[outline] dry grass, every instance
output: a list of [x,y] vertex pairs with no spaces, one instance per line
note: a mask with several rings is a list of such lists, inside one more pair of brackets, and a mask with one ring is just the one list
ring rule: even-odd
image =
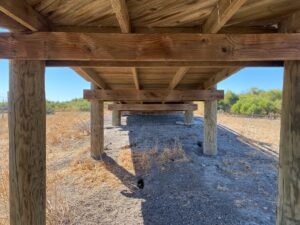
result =
[[270,148],[277,152],[279,151],[280,127],[280,120],[276,119],[276,120],[260,118],[252,118],[234,117],[229,115],[223,114],[218,114],[218,123],[219,123],[233,130],[241,135],[242,140],[263,147]]
[[[89,113],[81,113],[72,112],[68,113],[57,113],[54,115],[47,116],[47,167],[50,165],[55,164],[57,160],[62,159],[65,157],[67,149],[71,147],[71,143],[88,138],[89,133],[82,128],[82,124],[89,120]],[[72,224],[73,216],[68,203],[64,197],[64,193],[60,193],[57,182],[64,176],[58,172],[47,169],[47,225],[63,225]],[[5,225],[9,224],[8,189],[9,178],[8,177],[8,126],[7,115],[4,118],[0,117],[0,225]]]
[[[72,185],[91,187],[98,185],[108,185],[113,188],[123,188],[124,185],[130,188],[137,184],[131,182],[136,176],[148,174],[152,168],[157,168],[161,171],[166,170],[173,163],[183,163],[189,161],[181,145],[177,143],[160,151],[158,147],[145,151],[133,151],[130,146],[125,146],[121,148],[115,161],[109,157],[102,162],[98,162],[91,159],[89,155],[89,113],[65,112],[47,116],[47,221],[48,225],[63,225],[72,224],[77,215],[73,215],[69,203],[65,198],[65,194],[60,192],[62,189],[60,188],[61,182],[69,179]],[[275,120],[242,118],[237,118],[225,115],[219,115],[219,122],[249,139],[269,144],[273,147],[278,146],[279,134],[279,121]],[[0,118],[0,225],[4,224],[8,224],[8,135],[7,118]]]
[[[280,119],[255,118],[234,116],[220,113],[218,115],[218,123],[225,126],[239,134],[241,141],[260,147],[272,150],[278,153],[279,149],[280,131]],[[198,111],[195,113],[198,115],[203,116],[203,104],[198,102]]]
[[[89,113],[67,112],[61,112],[53,115],[47,116],[47,145],[50,146],[67,143],[65,142],[78,139],[82,139],[90,133],[87,131],[88,127],[86,127],[87,121],[89,121]],[[82,125],[85,124],[85,126]]]

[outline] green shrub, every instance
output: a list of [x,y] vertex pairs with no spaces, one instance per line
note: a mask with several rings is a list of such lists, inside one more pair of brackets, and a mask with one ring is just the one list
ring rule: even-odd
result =
[[248,92],[238,95],[232,92],[233,91],[228,91],[225,95],[223,100],[218,103],[218,109],[226,112],[230,112],[238,114],[247,115],[261,115],[266,116],[276,114],[280,114],[281,110],[281,102],[282,94],[280,90],[273,90],[265,91],[255,88],[251,88]]
[[76,111],[89,111],[90,109],[90,104],[87,100],[81,99],[74,99],[70,101],[61,102],[49,101],[47,101],[47,110],[48,112],[48,108],[50,112],[55,111],[53,112],[57,112]]

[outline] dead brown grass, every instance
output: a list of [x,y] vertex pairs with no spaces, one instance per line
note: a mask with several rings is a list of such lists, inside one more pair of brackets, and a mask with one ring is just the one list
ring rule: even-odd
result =
[[[86,136],[90,134],[79,125],[89,120],[89,113],[63,112],[65,113],[57,113],[54,115],[47,116],[47,166],[55,163],[58,159],[62,159],[65,157],[66,151],[61,151],[70,148],[70,143],[75,140],[81,140],[88,137]],[[57,187],[59,179],[62,179],[64,174],[47,169],[47,225],[63,225],[72,224],[74,215],[73,215],[65,198],[63,193],[61,193]],[[0,118],[0,225],[5,225],[9,224],[8,189],[9,178],[8,175],[8,123],[7,116]]]
[[[256,118],[245,117],[241,117],[220,113],[218,113],[218,123],[225,126],[239,134],[241,141],[251,144],[256,145],[254,146],[270,149],[278,153],[279,151],[280,129],[280,119]],[[196,111],[196,115],[203,116],[204,108],[203,103],[199,102],[198,105],[198,110]]]
[[77,139],[81,139],[85,137],[90,134],[88,133],[86,126],[84,130],[82,127],[82,124],[86,124],[89,120],[89,113],[67,112],[60,112],[53,115],[51,115],[47,116],[47,145],[56,145],[66,143],[66,141],[71,141]]
[[[143,174],[147,174],[154,166],[162,171],[166,170],[171,163],[183,163],[189,161],[182,147],[177,143],[170,147],[162,150],[155,148],[145,151],[133,151],[130,146],[125,146],[121,148],[117,159],[112,163],[108,161],[98,162],[91,159],[89,155],[89,129],[88,125],[89,117],[89,113],[67,112],[54,114],[47,117],[47,220],[48,225],[72,224],[73,219],[77,215],[73,215],[69,204],[59,186],[61,182],[69,178],[74,185],[83,185],[86,187],[91,187],[97,184],[102,185],[109,185],[110,187],[117,188],[127,185],[131,178]],[[278,120],[257,119],[247,118],[237,118],[226,115],[219,115],[219,122],[249,139],[270,144],[274,147],[278,146],[280,124]],[[8,134],[7,117],[0,119],[0,225],[4,224],[8,224]],[[57,161],[64,161],[64,159],[70,160],[61,167],[57,164]],[[84,143],[79,146],[78,143]],[[56,169],[57,165],[60,169]]]

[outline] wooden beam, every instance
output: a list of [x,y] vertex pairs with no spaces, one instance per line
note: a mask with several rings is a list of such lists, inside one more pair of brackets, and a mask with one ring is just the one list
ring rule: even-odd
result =
[[[22,31],[26,29],[33,31],[50,31],[50,26],[46,19],[31,7],[26,1],[20,0],[4,0],[0,2],[0,20],[1,18],[0,24],[4,24],[4,26],[9,28],[15,31]],[[80,75],[89,80],[99,86],[102,84],[101,79],[96,77],[91,69],[85,71],[86,69],[81,70],[80,68],[71,68]],[[88,74],[91,70],[91,75]]]
[[45,64],[41,61],[10,61],[10,68],[9,106],[9,179],[10,193],[9,197],[10,207],[10,225],[28,224],[33,225],[46,225],[46,108],[44,80]]
[[218,33],[221,29],[226,23],[240,8],[247,0],[219,0],[216,7],[214,9],[203,26],[202,31],[204,33]]
[[186,73],[188,72],[189,68],[190,67],[180,67],[174,76],[172,80],[169,85],[168,89],[171,90],[175,89],[176,87],[183,78]]
[[[79,32],[102,33],[120,33],[122,32],[120,28],[115,26],[114,27],[86,26],[70,26],[64,25],[66,26],[51,25],[51,31],[56,32]],[[201,28],[196,26],[194,27],[137,27],[131,28],[131,33],[197,33],[201,32]],[[229,27],[224,27],[217,33],[236,33],[241,34],[245,33],[249,34],[260,33],[277,33],[277,27],[249,26],[227,26]]]
[[89,81],[98,86],[99,88],[104,89],[111,89],[108,86],[95,71],[91,68],[82,68],[76,67],[72,68],[72,69],[88,81]]
[[13,32],[22,32],[27,30],[24,26],[20,24],[11,18],[9,17],[5,14],[1,12],[0,13],[0,27],[2,27],[8,29]]
[[205,61],[201,62],[197,61],[70,61],[52,60],[50,61],[46,61],[46,66],[49,67],[108,67],[138,67],[142,68],[155,67],[179,67],[177,66],[186,67],[193,67],[212,68],[210,67],[217,68],[240,67],[283,67],[283,61],[247,61],[241,62],[235,61],[227,62],[217,61],[213,62],[209,61]]
[[0,58],[15,59],[64,60],[71,60],[132,61],[216,61],[271,61],[294,60],[300,60],[300,34],[234,34],[230,35],[220,34],[109,34],[89,33],[38,32],[29,34],[17,33],[0,33]]
[[[219,0],[216,7],[214,9],[211,14],[206,21],[202,28],[202,32],[205,33],[218,33],[223,27],[230,19],[240,8],[247,0]],[[233,68],[226,68],[222,70],[222,71],[218,73],[203,84],[202,84],[200,88],[203,89],[208,89],[237,71],[242,69],[242,67],[235,67]],[[207,103],[207,105],[211,105],[216,106],[216,104],[212,103]],[[213,111],[215,110],[210,110]]]
[[137,70],[135,67],[134,67],[131,68],[132,71],[134,83],[137,90],[140,90],[140,86],[139,81]]
[[128,89],[124,90],[84,90],[84,98],[90,100],[95,99],[105,101],[134,101],[155,102],[174,102],[183,101],[210,100],[223,99],[224,95],[224,91],[208,90],[137,90]]
[[1,0],[0,3],[0,12],[4,13],[6,15],[19,23],[28,29],[32,31],[43,31],[48,30],[48,22],[27,3],[26,1],[22,0]]
[[199,89],[208,89],[212,87],[218,83],[232,75],[237,72],[241,70],[243,68],[241,67],[230,67],[232,68],[227,68],[222,70],[199,86]]
[[130,33],[131,29],[130,23],[130,19],[126,3],[126,0],[111,0],[111,4],[121,29],[122,33]]
[[197,110],[197,105],[195,104],[111,104],[107,106],[109,110],[129,111],[181,111],[190,110],[192,111]]

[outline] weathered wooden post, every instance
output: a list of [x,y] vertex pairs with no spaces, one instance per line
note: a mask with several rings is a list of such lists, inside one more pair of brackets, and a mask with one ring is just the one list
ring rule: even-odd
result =
[[[277,225],[296,225],[300,224],[300,61],[286,61],[284,65],[284,80],[282,104],[281,129],[279,163],[278,198],[277,221]],[[300,29],[300,21],[299,23],[300,13],[296,13],[283,23],[281,29],[284,32],[292,32]]]
[[203,153],[206,155],[216,155],[217,153],[217,100],[212,100],[214,101],[205,101],[204,106],[204,136],[203,149]]
[[112,125],[115,126],[121,126],[121,111],[119,110],[113,110],[112,113]]
[[[102,155],[104,151],[104,105],[103,101],[95,100],[91,100],[91,157],[95,159],[95,160],[99,160],[102,159]],[[92,84],[92,89],[97,89],[99,88],[93,85]]]
[[9,176],[10,186],[9,190],[10,214],[10,225],[46,225],[46,118],[45,95],[44,80],[45,62],[41,61],[34,61],[12,60],[10,64],[9,97]]
[[185,120],[184,121],[186,125],[191,125],[193,123],[193,119],[194,113],[192,110],[189,110],[185,111]]

